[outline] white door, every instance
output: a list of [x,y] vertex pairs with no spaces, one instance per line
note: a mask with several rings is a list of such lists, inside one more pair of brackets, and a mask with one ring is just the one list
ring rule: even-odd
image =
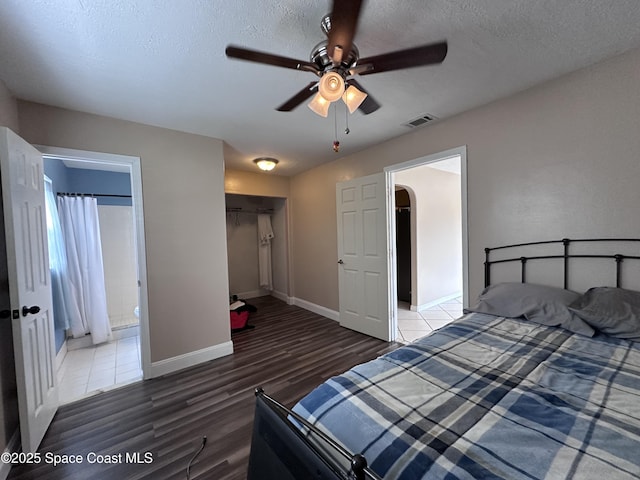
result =
[[338,246],[339,295],[340,325],[384,340],[391,341],[388,281],[388,242],[386,204],[386,185],[384,172],[344,182],[339,182],[336,187]]
[[7,128],[0,128],[0,160],[8,271],[8,277],[14,344],[22,449],[25,453],[36,451],[57,409],[58,402],[55,360],[54,328],[53,324],[45,207],[43,162],[41,154],[34,148]]

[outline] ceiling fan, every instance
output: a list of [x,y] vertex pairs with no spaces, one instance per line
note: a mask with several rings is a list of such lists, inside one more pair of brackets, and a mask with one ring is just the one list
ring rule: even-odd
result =
[[321,20],[321,28],[328,37],[313,48],[309,61],[303,61],[232,45],[226,46],[226,55],[231,58],[310,72],[318,76],[319,80],[310,83],[292,97],[277,108],[278,111],[291,111],[315,94],[308,106],[317,114],[326,117],[331,103],[342,98],[351,113],[358,109],[365,114],[369,114],[381,107],[353,77],[439,63],[443,61],[447,53],[447,43],[443,42],[416,47],[364,58],[360,58],[358,49],[353,42],[363,0],[333,0],[332,11]]

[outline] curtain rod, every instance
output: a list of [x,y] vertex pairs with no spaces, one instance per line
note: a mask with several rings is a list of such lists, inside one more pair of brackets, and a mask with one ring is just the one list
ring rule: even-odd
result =
[[103,197],[126,198],[132,198],[132,196],[130,195],[109,194],[91,193],[76,193],[58,192],[57,195],[60,196],[80,196]]

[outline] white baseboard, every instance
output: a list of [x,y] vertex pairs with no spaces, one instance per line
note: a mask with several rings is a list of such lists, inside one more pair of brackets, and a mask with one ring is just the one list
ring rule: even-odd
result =
[[335,321],[339,321],[339,312],[313,303],[305,300],[294,297],[292,304],[298,306],[302,308],[323,316]]
[[240,299],[247,299],[259,297],[264,296],[271,295],[274,293],[273,292],[265,289],[259,288],[261,289],[244,292],[236,293],[234,294]]
[[421,311],[432,307],[441,303],[447,302],[447,301],[455,299],[462,296],[462,292],[456,292],[449,295],[444,296],[426,303],[418,306],[412,306],[409,308],[413,311]]
[[[112,342],[121,339],[134,336],[140,336],[140,326],[139,325],[132,325],[127,327],[112,329],[110,338],[109,338],[108,342]],[[68,338],[65,342],[67,350],[70,351],[83,348],[94,347],[91,335],[90,333],[78,338]]]
[[283,301],[289,305],[293,305],[293,298],[282,292],[281,292],[274,290],[271,292],[271,296],[272,296],[282,301]]
[[150,367],[149,378],[153,378],[197,365],[198,364],[232,354],[233,352],[233,343],[229,341],[227,342],[196,351],[174,357],[156,362],[152,362]]
[[[6,453],[13,453],[17,452],[20,444],[20,439],[19,428],[13,434],[10,439],[4,451]],[[10,472],[12,466],[10,463],[0,462],[0,480],[6,480]]]
[[136,336],[140,336],[140,324],[121,328],[117,328],[112,330],[112,337],[111,341],[114,341],[122,339]]

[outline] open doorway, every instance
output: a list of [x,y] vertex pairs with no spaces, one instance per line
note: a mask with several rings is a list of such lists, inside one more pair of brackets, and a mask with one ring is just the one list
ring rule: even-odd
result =
[[397,291],[397,301],[410,307],[412,299],[412,272],[415,267],[412,268],[412,258],[411,247],[412,243],[411,206],[411,198],[407,189],[397,185],[395,187],[395,200],[396,238],[396,257],[397,273],[396,277]]
[[226,209],[227,249],[230,301],[239,300],[250,305],[253,297],[272,296],[290,304],[289,283],[287,198],[226,193],[225,197]]
[[411,341],[437,329],[461,315],[463,306],[467,301],[467,228],[466,205],[466,148],[458,148],[386,168],[389,188],[397,193],[393,196],[393,205],[389,206],[389,224],[394,235],[390,235],[390,269],[389,280],[392,305],[391,327],[398,340]]
[[63,328],[56,332],[56,342],[60,403],[66,403],[119,386],[141,380],[148,362],[148,326],[146,288],[146,273],[142,211],[141,180],[139,158],[44,147],[37,147],[43,152],[45,174],[52,179],[52,190],[63,200],[79,200],[83,195],[91,198],[99,225],[98,239],[104,266],[102,276],[104,301],[107,311],[110,334],[106,342],[94,340],[92,333]]

